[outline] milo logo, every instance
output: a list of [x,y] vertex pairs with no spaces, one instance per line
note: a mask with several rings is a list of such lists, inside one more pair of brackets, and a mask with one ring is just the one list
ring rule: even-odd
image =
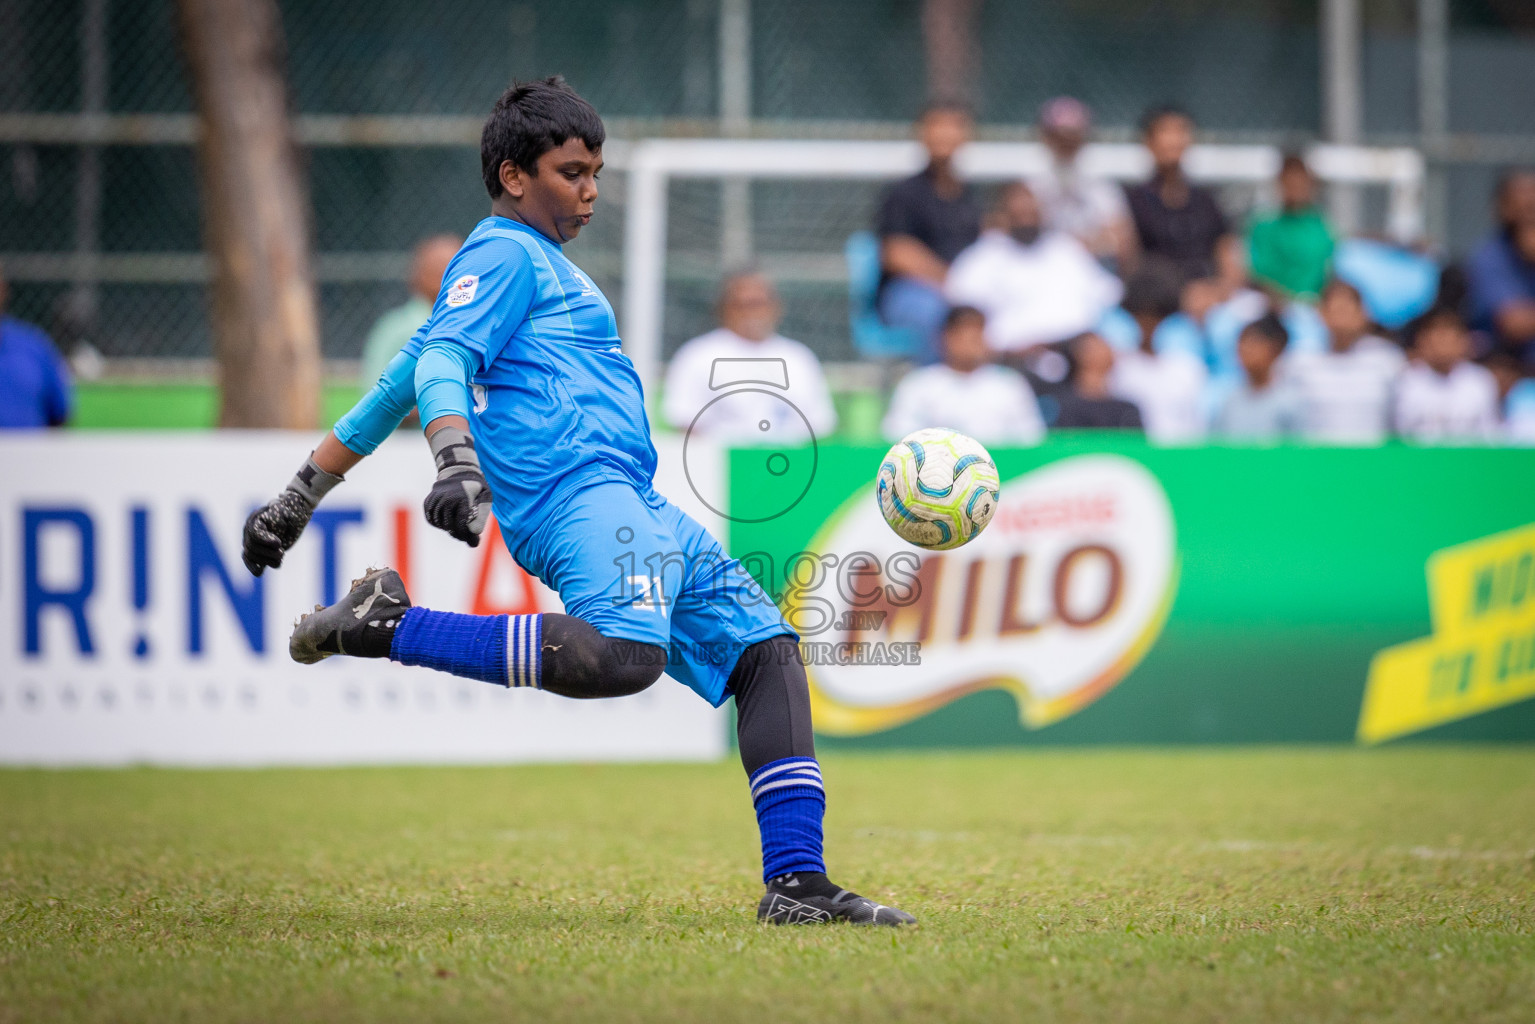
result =
[[1016,695],[1023,724],[1037,729],[1076,712],[1114,686],[1138,663],[1158,636],[1176,592],[1177,564],[1175,527],[1170,504],[1158,481],[1138,462],[1116,455],[1085,455],[1066,459],[1002,483],[1000,504],[990,527],[968,546],[945,552],[915,551],[897,538],[883,522],[870,488],[860,492],[835,514],[811,547],[817,551],[866,551],[875,573],[899,571],[899,580],[866,579],[861,586],[820,588],[815,595],[791,594],[785,613],[793,623],[816,601],[815,617],[832,625],[816,639],[858,646],[867,642],[920,647],[920,657],[895,666],[807,658],[817,729],[831,734],[854,735],[884,730],[911,720],[969,693],[996,687]]

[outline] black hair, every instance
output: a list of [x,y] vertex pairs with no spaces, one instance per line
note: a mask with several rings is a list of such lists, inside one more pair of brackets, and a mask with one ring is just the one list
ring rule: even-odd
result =
[[951,96],[937,96],[929,99],[922,107],[917,118],[919,122],[934,114],[941,113],[958,115],[974,121],[974,110],[971,104],[962,98]]
[[1530,375],[1522,360],[1513,352],[1505,348],[1495,348],[1479,361],[1490,370],[1502,369],[1511,370],[1521,378]]
[[1283,175],[1292,171],[1300,171],[1311,177],[1312,172],[1302,153],[1291,151],[1285,153],[1282,157],[1279,175]]
[[1164,258],[1148,257],[1143,261],[1140,269],[1130,276],[1125,285],[1121,306],[1132,315],[1142,314],[1165,318],[1179,311],[1180,305],[1181,279],[1176,266]]
[[1194,124],[1194,117],[1184,108],[1174,103],[1160,103],[1147,108],[1142,115],[1139,124],[1140,131],[1143,136],[1150,134],[1159,121],[1169,117],[1180,117]]
[[482,177],[491,199],[498,198],[504,191],[500,181],[500,167],[507,160],[526,173],[536,176],[538,158],[572,139],[580,139],[591,150],[599,150],[605,141],[605,127],[595,109],[569,86],[560,75],[531,82],[515,82],[498,99],[482,130],[481,143]]
[[1285,349],[1290,339],[1290,333],[1281,320],[1274,312],[1270,311],[1261,317],[1245,326],[1240,335],[1245,336],[1251,333],[1275,344],[1281,351]]
[[1358,303],[1362,306],[1364,302],[1363,294],[1357,286],[1341,278],[1331,277],[1325,283],[1319,294],[1319,298],[1324,298],[1333,291],[1342,291],[1348,293]]
[[1436,305],[1408,324],[1407,332],[1412,344],[1416,345],[1421,334],[1431,327],[1443,323],[1447,323],[1462,331],[1469,330],[1466,320],[1459,310],[1449,305]]
[[986,318],[985,313],[978,308],[970,305],[955,305],[948,310],[942,322],[942,327],[945,331],[968,321],[973,321],[984,325]]

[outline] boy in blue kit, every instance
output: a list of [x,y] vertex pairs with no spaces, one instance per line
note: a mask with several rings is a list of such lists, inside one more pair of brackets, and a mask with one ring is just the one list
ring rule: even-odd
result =
[[613,312],[605,297],[560,251],[591,219],[606,132],[596,111],[558,78],[514,86],[501,96],[482,131],[482,168],[492,207],[450,264],[430,319],[391,363],[376,386],[327,435],[284,492],[250,516],[244,534],[244,560],[254,574],[278,567],[324,495],[417,405],[439,474],[423,505],[428,522],[475,547],[493,510],[514,559],[560,594],[566,614],[472,616],[413,607],[397,572],[371,570],[338,603],[303,617],[289,641],[294,660],[309,664],[335,654],[394,659],[504,686],[531,686],[576,699],[639,693],[667,671],[716,707],[733,695],[738,713],[738,739],[761,831],[765,886],[757,919],[779,924],[831,921],[886,925],[914,924],[913,916],[839,888],[827,879],[821,850],[825,793],[814,753],[807,682],[795,635],[746,571],[703,528],[652,488],[656,463],[638,375],[621,348]]

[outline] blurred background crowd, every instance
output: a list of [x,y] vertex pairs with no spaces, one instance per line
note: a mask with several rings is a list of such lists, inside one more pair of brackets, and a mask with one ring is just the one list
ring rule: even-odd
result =
[[[1080,0],[1011,3],[972,0],[570,0],[557,4],[468,0],[445,12],[398,0],[278,1],[293,135],[302,150],[328,416],[343,409],[425,317],[452,248],[485,212],[476,145],[482,114],[509,79],[561,72],[605,114],[612,141],[598,217],[569,251],[624,313],[624,147],[642,138],[902,139],[916,132],[928,165],[907,180],[673,178],[668,187],[662,385],[654,409],[663,424],[744,437],[762,418],[742,407],[697,418],[712,395],[707,370],[718,357],[782,359],[792,399],[809,430],[863,439],[942,422],[993,442],[1032,443],[1055,429],[1141,430],[1153,441],[1535,443],[1535,164],[1535,10],[1520,0]],[[15,0],[0,9],[0,426],[185,426],[211,423],[217,377],[195,115],[174,0]],[[1420,225],[1410,238],[1390,227],[1383,195],[1319,178],[1315,144],[1410,146],[1425,159]],[[1193,142],[1267,145],[1285,154],[1270,183],[1212,185],[1186,170]],[[1002,183],[967,180],[962,150],[969,140],[1044,142],[1049,166]],[[1081,154],[1093,141],[1143,145],[1148,171],[1135,182],[1098,177]]]
[[[1142,430],[1154,443],[1297,441],[1370,447],[1396,436],[1416,443],[1535,443],[1535,251],[1535,169],[1506,170],[1495,187],[1492,225],[1464,262],[1441,264],[1430,255],[1370,238],[1341,236],[1319,205],[1319,183],[1302,155],[1286,154],[1273,189],[1278,203],[1235,221],[1212,192],[1189,179],[1182,164],[1196,132],[1192,116],[1174,105],[1150,108],[1140,124],[1152,171],[1148,180],[1123,188],[1076,165],[1092,126],[1084,103],[1063,95],[1045,103],[1037,126],[1053,157],[1047,174],[1006,184],[984,199],[956,171],[955,156],[973,133],[969,108],[947,100],[929,105],[916,127],[929,158],[924,170],[885,192],[876,222],[879,279],[870,301],[882,327],[904,335],[892,350],[919,367],[901,377],[882,423],[892,439],[927,425],[948,424],[991,443],[1036,444],[1050,428]],[[775,335],[780,304],[763,274],[729,277],[720,297],[721,328],[688,342],[672,365],[668,395],[679,395],[705,358],[786,357],[797,364],[798,400],[825,409],[826,385],[808,348]],[[670,425],[684,430],[710,397],[706,391],[667,407]],[[695,426],[751,437],[756,418],[732,425],[710,416]]]

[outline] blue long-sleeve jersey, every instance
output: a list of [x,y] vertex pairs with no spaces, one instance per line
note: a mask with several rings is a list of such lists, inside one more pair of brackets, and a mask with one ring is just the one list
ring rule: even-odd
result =
[[492,215],[479,223],[450,263],[432,313],[372,389],[335,427],[336,437],[351,450],[369,455],[415,404],[424,424],[449,413],[468,418],[503,531],[528,534],[572,493],[601,482],[626,482],[652,503],[660,500],[651,487],[656,464],[639,376],[622,349],[612,308],[599,289],[564,256],[559,246],[522,223]]

